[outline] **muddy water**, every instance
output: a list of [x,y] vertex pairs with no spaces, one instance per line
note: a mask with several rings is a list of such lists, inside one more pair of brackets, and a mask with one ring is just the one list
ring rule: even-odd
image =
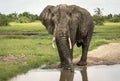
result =
[[22,74],[15,77],[8,81],[120,81],[120,65],[108,65],[110,66],[103,65],[99,65],[97,66],[93,66],[78,68],[76,68],[74,72],[66,71],[67,70],[53,69],[48,69],[44,70],[40,69],[35,69],[31,70],[25,74]]

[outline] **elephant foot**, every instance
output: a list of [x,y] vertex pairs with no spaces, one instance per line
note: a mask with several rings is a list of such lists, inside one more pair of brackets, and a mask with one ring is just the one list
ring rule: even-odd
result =
[[58,66],[58,68],[62,68],[62,64],[60,63]]
[[87,65],[87,62],[80,61],[76,64],[79,66],[83,66]]
[[70,70],[72,73],[74,70],[73,65],[64,64],[60,64],[59,63],[58,68],[61,68],[65,70]]
[[63,66],[65,67],[61,67],[65,70],[70,70],[72,73],[74,70],[73,66]]

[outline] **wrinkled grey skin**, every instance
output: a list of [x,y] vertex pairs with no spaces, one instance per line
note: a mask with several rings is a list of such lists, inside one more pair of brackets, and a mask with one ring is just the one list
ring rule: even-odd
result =
[[[87,58],[87,54],[88,50],[92,35],[94,27],[92,18],[88,11],[83,8],[80,7],[75,5],[70,5],[60,4],[62,5],[54,6],[48,5],[42,12],[40,15],[40,19],[43,24],[46,28],[50,34],[51,34],[55,37],[55,41],[58,49],[59,57],[60,55],[61,67],[63,67],[68,69],[72,69],[73,65],[72,61],[73,57],[73,47],[75,44],[79,47],[82,46],[82,56],[80,60],[77,64],[78,65],[83,66],[87,64],[86,62]],[[72,48],[70,48],[69,40],[67,39],[70,37]]]

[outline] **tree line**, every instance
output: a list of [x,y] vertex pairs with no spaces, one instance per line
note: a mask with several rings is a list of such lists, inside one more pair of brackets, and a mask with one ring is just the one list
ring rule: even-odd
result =
[[102,10],[104,9],[97,8],[95,9],[94,10],[95,15],[94,13],[93,17],[94,23],[96,25],[103,25],[105,21],[112,22],[116,23],[114,22],[120,22],[120,14],[109,14],[105,16],[103,15]]
[[[39,20],[39,16],[38,15],[34,15],[28,12],[25,12],[18,14],[15,12],[16,13],[12,13],[7,15],[0,13],[0,26],[5,26],[9,24],[9,22],[13,22],[24,23],[28,23],[33,22],[37,20]],[[93,17],[94,23],[96,25],[103,25],[105,21],[114,22],[120,22],[120,14],[109,14],[105,16],[102,14],[102,10],[104,9],[97,8],[95,9],[94,10],[95,15],[94,13]]]
[[9,22],[13,22],[24,23],[28,23],[33,22],[39,19],[38,15],[34,15],[28,12],[25,12],[18,14],[15,12],[16,13],[12,13],[7,15],[0,13],[0,26],[4,25],[8,25]]

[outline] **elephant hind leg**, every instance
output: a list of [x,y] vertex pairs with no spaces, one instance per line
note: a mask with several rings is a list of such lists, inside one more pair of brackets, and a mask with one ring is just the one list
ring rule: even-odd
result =
[[77,64],[77,65],[82,66],[87,65],[87,61],[86,63],[87,59],[87,55],[89,46],[90,41],[88,39],[86,42],[85,40],[82,44],[82,55],[80,60]]
[[88,46],[83,46],[82,44],[82,55],[80,60],[77,64],[78,66],[82,66],[87,65],[87,61],[86,63],[87,59],[87,56]]

